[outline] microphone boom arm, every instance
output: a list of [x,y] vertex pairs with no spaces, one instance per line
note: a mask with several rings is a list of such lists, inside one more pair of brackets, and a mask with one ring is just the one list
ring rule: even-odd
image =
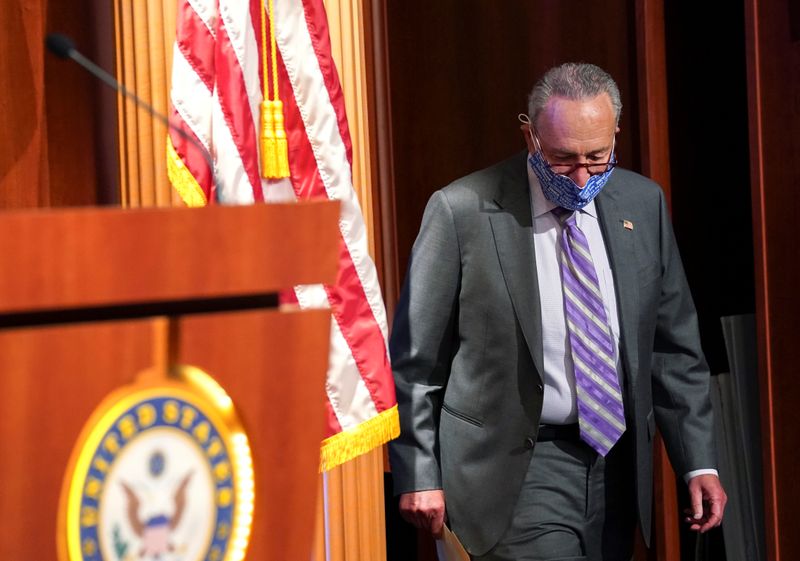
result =
[[120,93],[126,98],[131,100],[138,106],[144,109],[153,117],[170,129],[175,131],[183,138],[198,149],[209,167],[216,193],[219,196],[221,186],[217,177],[213,159],[205,146],[171,121],[168,117],[160,112],[150,104],[128,89],[108,72],[86,57],[75,48],[73,42],[67,36],[59,34],[49,34],[46,39],[47,48],[61,58],[68,58],[72,60],[91,74],[114,90]]

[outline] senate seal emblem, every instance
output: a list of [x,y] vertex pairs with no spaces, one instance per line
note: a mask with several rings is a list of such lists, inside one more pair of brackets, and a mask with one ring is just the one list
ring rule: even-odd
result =
[[244,556],[250,532],[254,495],[251,457],[247,438],[236,417],[231,400],[211,377],[194,367],[179,367],[172,376],[121,388],[107,397],[90,418],[75,448],[62,493],[59,526],[59,549],[61,561],[240,561]]

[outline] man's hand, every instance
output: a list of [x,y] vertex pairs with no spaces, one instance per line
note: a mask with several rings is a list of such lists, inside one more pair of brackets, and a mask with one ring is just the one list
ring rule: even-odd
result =
[[428,531],[437,539],[441,537],[445,518],[445,505],[444,492],[440,489],[423,491],[401,494],[399,504],[399,510],[404,519],[418,528]]
[[690,529],[702,533],[721,524],[724,510],[727,501],[727,497],[717,476],[712,474],[703,474],[693,478],[687,483],[692,507],[685,510],[686,517],[685,521],[690,524]]

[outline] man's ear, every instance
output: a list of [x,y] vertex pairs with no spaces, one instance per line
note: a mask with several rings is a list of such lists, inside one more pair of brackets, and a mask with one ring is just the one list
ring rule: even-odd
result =
[[536,150],[533,143],[530,125],[529,123],[524,123],[520,125],[520,130],[522,133],[527,146],[528,150],[530,154],[534,154]]

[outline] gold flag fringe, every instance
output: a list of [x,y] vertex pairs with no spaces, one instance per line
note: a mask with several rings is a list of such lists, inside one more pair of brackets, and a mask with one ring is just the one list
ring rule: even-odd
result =
[[393,439],[398,437],[400,433],[399,417],[397,404],[376,416],[352,428],[343,431],[324,440],[321,447],[321,454],[320,471],[328,471]]
[[169,180],[185,204],[189,207],[201,207],[207,205],[207,200],[205,194],[196,179],[176,151],[169,135],[167,135],[166,143],[167,149],[167,171]]

